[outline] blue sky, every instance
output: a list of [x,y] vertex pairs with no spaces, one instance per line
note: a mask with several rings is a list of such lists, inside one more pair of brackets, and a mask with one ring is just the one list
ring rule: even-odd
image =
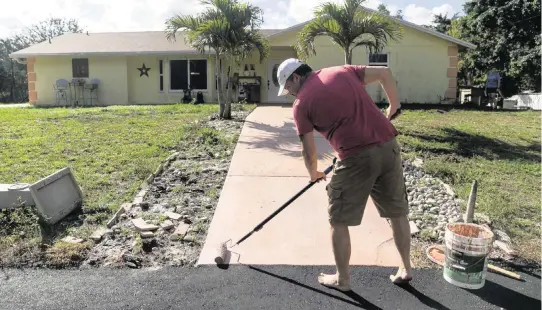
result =
[[[186,14],[197,13],[203,9],[198,0],[19,0],[5,2],[0,13],[0,39],[16,33],[33,23],[51,16],[56,16],[77,19],[84,28],[91,32],[128,31],[164,30],[164,21],[173,14],[179,13]],[[312,16],[312,9],[326,0],[250,0],[250,2],[264,9],[265,28],[279,28],[288,27],[309,20]],[[406,20],[418,24],[429,24],[432,18],[432,14],[446,13],[450,16],[457,12],[462,12],[463,0],[366,0],[365,7],[376,8],[380,3],[384,3],[394,14],[397,9],[401,9]],[[335,2],[342,2],[342,0],[327,0]]]

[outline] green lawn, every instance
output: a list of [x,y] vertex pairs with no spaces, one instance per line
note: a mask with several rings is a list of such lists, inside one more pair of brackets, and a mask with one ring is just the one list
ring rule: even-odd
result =
[[494,222],[492,226],[501,228],[509,234],[522,255],[540,261],[540,251],[541,215],[540,211],[541,183],[540,163],[541,153],[541,123],[540,112],[527,111],[512,112],[453,111],[446,113],[440,113],[436,111],[407,111],[393,122],[400,132],[399,140],[402,144],[406,157],[417,155],[423,158],[425,168],[452,186],[461,198],[467,202],[473,180],[478,180],[478,188],[476,204],[476,212],[486,213]]
[[[84,194],[83,221],[72,221],[60,224],[59,231],[77,237],[88,237],[93,231],[95,225],[104,224],[121,203],[132,201],[133,197],[141,184],[172,151],[182,150],[183,141],[199,132],[195,120],[205,118],[219,110],[216,104],[196,105],[141,106],[73,109],[56,108],[46,109],[18,109],[4,108],[0,110],[0,183],[15,183],[19,182],[32,183],[67,166],[71,168]],[[31,247],[36,248],[39,242],[40,228],[32,211],[35,208],[26,208],[11,212],[0,212],[0,253],[13,249],[13,244],[20,244],[23,248],[19,252],[9,256],[25,255],[25,251],[32,253]],[[72,249],[66,249],[63,255],[72,255]],[[204,135],[210,129],[203,129],[200,133]]]

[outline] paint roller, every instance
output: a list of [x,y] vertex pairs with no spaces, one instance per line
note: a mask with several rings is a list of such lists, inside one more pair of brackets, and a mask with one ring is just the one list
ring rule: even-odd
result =
[[[316,180],[318,181],[311,182],[302,189],[296,194],[287,201],[280,207],[277,209],[265,219],[261,222],[251,231],[244,236],[232,246],[231,245],[230,249],[238,245],[249,237],[255,232],[258,231],[269,221],[293,202],[315,184],[320,180]],[[230,251],[228,249],[227,244],[230,240],[220,243],[217,248],[217,255],[215,258],[215,263],[220,266],[225,264]],[[323,171],[326,176],[332,169],[336,161],[335,157],[332,164]]]

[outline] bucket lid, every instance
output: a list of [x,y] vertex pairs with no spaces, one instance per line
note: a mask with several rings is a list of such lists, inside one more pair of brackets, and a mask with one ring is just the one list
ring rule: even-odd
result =
[[444,265],[445,257],[444,249],[442,245],[430,245],[426,250],[426,255],[428,259],[441,266],[443,266]]

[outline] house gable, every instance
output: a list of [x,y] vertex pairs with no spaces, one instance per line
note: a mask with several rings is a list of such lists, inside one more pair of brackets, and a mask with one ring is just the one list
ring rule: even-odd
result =
[[[403,27],[405,32],[418,32],[422,38],[423,34],[435,38],[439,38],[451,45],[457,45],[459,49],[468,48],[477,48],[474,44],[461,40],[428,28],[397,18],[391,16],[387,16],[392,20],[396,22]],[[288,45],[293,45],[298,33],[311,21],[307,21],[287,28],[281,31],[277,31],[267,37],[270,42],[273,46],[277,45],[281,46]],[[362,6],[362,9],[370,13],[381,14],[377,11]]]

